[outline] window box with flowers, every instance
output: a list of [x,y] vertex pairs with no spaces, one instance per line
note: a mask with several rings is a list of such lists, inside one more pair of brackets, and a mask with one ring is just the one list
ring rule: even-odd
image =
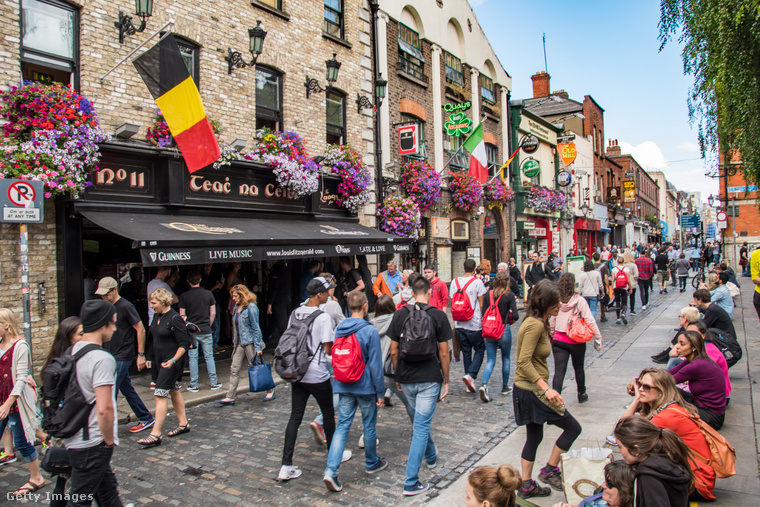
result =
[[487,206],[489,210],[496,208],[502,210],[504,205],[514,200],[515,195],[513,191],[505,186],[503,182],[498,179],[493,179],[484,186],[484,201],[487,202]]
[[524,204],[525,208],[529,208],[538,213],[547,213],[545,214],[557,213],[564,210],[567,206],[567,196],[563,192],[538,185],[533,185],[528,182],[522,182],[526,192]]
[[448,215],[452,209],[471,214],[475,212],[483,196],[483,189],[480,183],[466,172],[462,171],[456,171],[452,173],[452,178],[449,187],[452,201],[447,210]]
[[98,144],[109,140],[110,136],[100,128],[93,104],[89,100],[64,85],[43,85],[39,83],[25,82],[18,86],[12,86],[8,91],[0,92],[2,103],[0,114],[7,122],[3,126],[5,143],[0,150],[0,177],[26,179],[44,182],[45,197],[67,194],[75,198],[91,184],[88,180],[89,173],[96,171],[100,155]]
[[412,199],[407,197],[391,196],[384,199],[383,203],[378,209],[378,214],[380,225],[380,229],[391,234],[409,238],[417,239],[419,235],[419,230],[421,226],[421,216],[418,207]]
[[312,194],[318,190],[320,167],[313,159],[309,158],[306,143],[299,135],[293,132],[276,132],[266,128],[257,131],[255,138],[256,147],[242,155],[245,159],[263,163],[273,170],[279,185],[284,188],[290,189],[297,198]]
[[441,179],[438,171],[428,164],[423,161],[412,161],[404,164],[401,169],[401,180],[400,185],[406,195],[412,199],[418,207],[419,211],[423,214],[434,208],[440,197],[441,193]]
[[370,197],[369,186],[371,182],[371,175],[363,160],[363,156],[349,146],[343,145],[329,145],[324,160],[320,163],[324,172],[338,176],[342,180],[338,187],[338,196],[337,203],[347,208],[350,212],[355,214],[369,202]]

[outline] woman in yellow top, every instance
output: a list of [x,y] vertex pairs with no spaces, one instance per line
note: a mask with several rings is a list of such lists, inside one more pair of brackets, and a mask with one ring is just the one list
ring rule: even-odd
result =
[[552,350],[549,338],[549,318],[558,314],[560,306],[560,292],[555,282],[548,280],[542,280],[532,287],[525,317],[518,334],[517,349],[517,363],[513,394],[513,400],[516,424],[526,426],[527,438],[522,453],[522,486],[517,494],[523,498],[550,496],[551,488],[541,486],[532,479],[532,473],[538,447],[543,438],[543,426],[546,422],[564,430],[556,442],[546,466],[541,469],[539,479],[558,491],[562,491],[561,473],[558,467],[561,454],[568,451],[581,432],[581,426],[565,408],[563,397],[549,385],[549,370],[547,360]]

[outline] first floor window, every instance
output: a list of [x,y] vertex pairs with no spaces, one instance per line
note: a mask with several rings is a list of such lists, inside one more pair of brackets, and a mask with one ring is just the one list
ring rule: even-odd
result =
[[404,156],[405,161],[416,160],[427,160],[428,156],[425,141],[425,123],[420,119],[414,116],[408,115],[401,115],[402,123],[417,123],[418,127],[418,137],[419,153],[415,156]]
[[283,128],[282,97],[282,74],[272,69],[257,64],[256,69],[256,129],[269,128],[274,131],[281,131]]
[[463,170],[468,168],[468,164],[467,160],[466,151],[462,149],[463,139],[462,137],[454,136],[448,136],[449,144],[450,167],[453,169]]
[[57,0],[21,0],[21,58],[23,79],[48,83],[56,82],[65,84],[78,85],[79,13],[75,7]]
[[485,143],[487,157],[489,172],[489,177],[494,177],[500,169],[501,165],[502,165],[499,161],[499,152],[498,147],[489,143]]
[[324,31],[329,34],[339,38],[343,38],[343,0],[324,0]]
[[496,103],[496,98],[494,88],[494,84],[492,79],[486,76],[481,74],[480,79],[481,95],[484,101],[485,101],[492,105]]
[[327,144],[341,145],[345,144],[345,95],[339,92],[332,91],[326,95],[326,138]]

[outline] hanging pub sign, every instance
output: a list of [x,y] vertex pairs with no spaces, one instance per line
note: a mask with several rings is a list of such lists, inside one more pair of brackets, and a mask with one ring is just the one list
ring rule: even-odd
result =
[[471,102],[467,101],[467,102],[455,104],[447,103],[442,106],[446,112],[467,111],[471,106]]
[[624,195],[624,202],[635,202],[636,199],[635,194],[635,181],[623,181]]
[[540,170],[540,163],[536,160],[532,158],[528,158],[521,164],[521,169],[524,175],[529,178],[532,178],[539,174]]
[[419,138],[418,133],[419,125],[415,124],[398,127],[398,143],[399,155],[416,155],[419,151]]
[[567,171],[562,170],[558,173],[556,177],[556,181],[559,186],[565,187],[571,184],[572,180],[572,174]]
[[572,142],[568,143],[561,143],[557,145],[558,149],[564,165],[568,166],[574,162],[577,156],[577,150],[575,144]]
[[607,201],[610,202],[618,202],[620,199],[620,190],[618,187],[612,186],[607,188]]
[[537,137],[531,134],[524,137],[521,142],[520,146],[524,153],[529,154],[535,153],[538,149],[539,145],[539,141]]

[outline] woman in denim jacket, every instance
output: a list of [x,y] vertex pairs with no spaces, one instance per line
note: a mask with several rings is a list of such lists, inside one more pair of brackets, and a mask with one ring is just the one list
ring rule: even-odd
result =
[[[239,373],[245,357],[248,364],[252,362],[255,355],[261,356],[263,349],[262,333],[259,324],[259,313],[256,295],[250,292],[244,285],[239,284],[233,286],[230,291],[231,297],[235,304],[232,315],[233,325],[233,340],[234,346],[231,359],[229,388],[225,398],[216,402],[222,405],[234,405],[240,377]],[[267,393],[263,401],[270,401],[277,396],[272,388]]]

